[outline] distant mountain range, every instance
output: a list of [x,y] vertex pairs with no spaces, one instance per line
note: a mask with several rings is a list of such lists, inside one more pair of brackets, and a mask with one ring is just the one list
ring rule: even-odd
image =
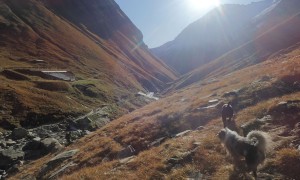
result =
[[[254,2],[248,5],[224,5],[213,10],[186,28],[172,41],[165,44],[160,47],[152,49],[153,53],[164,61],[168,65],[181,74],[187,73],[210,62],[231,51],[251,41],[255,41],[251,50],[246,48],[239,49],[246,52],[231,58],[241,59],[249,54],[253,54],[256,49],[260,49],[261,55],[266,56],[272,54],[272,48],[276,51],[277,44],[282,47],[291,45],[299,40],[299,36],[297,32],[300,26],[290,22],[297,22],[299,18],[290,19],[299,12],[300,2],[295,0],[283,0],[279,1],[267,0],[258,2]],[[276,28],[279,28],[278,31],[291,32],[290,37],[284,34],[275,34]],[[285,27],[280,28],[283,23]]]

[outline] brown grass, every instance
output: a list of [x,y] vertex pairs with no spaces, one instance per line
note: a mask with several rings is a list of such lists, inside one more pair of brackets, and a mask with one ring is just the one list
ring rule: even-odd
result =
[[294,149],[284,148],[277,152],[277,156],[275,161],[275,165],[280,173],[281,173],[291,178],[297,179],[298,177],[299,179],[299,172],[298,172],[300,168],[300,153],[298,150]]
[[[288,58],[288,54],[284,60],[286,63],[273,59],[231,74],[227,76],[219,77],[220,81],[209,84],[203,85],[197,83],[160,100],[147,105],[142,108],[115,120],[93,134],[83,138],[83,139],[67,148],[80,148],[80,152],[73,160],[80,164],[75,171],[71,171],[61,179],[91,179],[100,178],[117,179],[121,178],[136,179],[183,179],[191,173],[197,171],[212,179],[232,179],[236,178],[247,179],[249,174],[242,175],[233,171],[230,158],[227,158],[224,149],[219,141],[216,137],[217,132],[222,128],[222,123],[220,117],[220,107],[207,110],[196,109],[199,107],[204,107],[208,105],[208,100],[218,98],[223,103],[229,99],[223,97],[224,92],[242,88],[259,79],[267,75],[274,78],[275,81],[279,80],[287,75],[291,72],[298,72],[300,65],[298,59]],[[295,92],[286,95],[264,99],[258,103],[252,104],[236,111],[236,124],[240,125],[252,119],[259,118],[267,114],[270,108],[282,101],[299,99],[299,92]],[[137,150],[136,158],[126,164],[121,164],[114,156],[121,148],[131,145]],[[201,145],[192,156],[191,159],[180,162],[178,168],[168,168],[168,160],[171,158],[179,158],[185,153],[195,148],[194,142]],[[285,163],[286,160],[297,162],[297,157],[294,151],[282,151],[276,156],[278,164],[275,163],[275,169],[280,168],[280,163]],[[204,125],[203,129],[198,131],[194,131],[183,137],[171,138],[170,136],[187,129],[195,129],[198,125]],[[167,137],[167,140],[158,147],[147,147],[148,144],[161,137]],[[102,162],[103,158],[112,151],[109,162]],[[31,173],[38,171],[39,167],[34,164],[31,167]],[[282,172],[288,177],[287,169],[289,162],[283,167]],[[298,55],[300,50],[295,50]],[[269,126],[270,129],[275,126]]]

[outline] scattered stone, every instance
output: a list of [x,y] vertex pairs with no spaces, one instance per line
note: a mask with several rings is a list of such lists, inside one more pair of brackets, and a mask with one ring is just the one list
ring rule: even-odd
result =
[[175,135],[175,137],[179,137],[184,136],[193,131],[191,130],[187,130],[185,131],[184,131]]
[[234,91],[225,92],[223,95],[223,97],[238,96],[238,94],[239,90],[232,90]]
[[78,139],[84,136],[85,135],[85,131],[79,130],[75,130],[77,131],[73,131],[69,132],[71,133],[71,138],[76,139]]
[[117,156],[119,160],[120,159],[123,159],[134,155],[135,151],[135,149],[130,145],[120,151]]
[[203,143],[199,142],[197,142],[197,141],[192,144],[195,145],[197,147],[201,145]]
[[267,115],[262,118],[260,119],[257,119],[257,121],[264,122],[265,123],[273,121],[272,120],[272,119],[271,115]]
[[11,139],[8,139],[6,142],[7,147],[8,146],[12,146],[16,144],[16,142]]
[[0,168],[0,180],[5,180],[7,176],[7,174],[5,170],[1,170]]
[[207,101],[210,103],[216,103],[220,101],[217,99],[213,99],[211,100]]
[[0,154],[0,168],[8,169],[10,167],[15,164],[20,160],[23,160],[24,156],[24,152],[22,151],[15,150],[11,149],[6,149],[8,150],[1,151]]
[[26,138],[29,134],[28,130],[27,130],[24,128],[15,128],[12,132],[12,138],[16,140],[24,138]]
[[36,135],[32,132],[29,131],[28,136],[29,139],[33,139],[36,138]]
[[7,147],[5,146],[7,146],[5,141],[0,141],[0,147],[5,148]]
[[162,138],[157,139],[148,145],[148,147],[156,147],[160,145],[162,143],[167,139],[166,137],[162,137]]
[[32,139],[34,140],[32,141],[38,141],[36,142],[41,141],[41,138],[40,137],[36,137]]
[[196,128],[196,130],[200,131],[204,129],[204,126],[200,126]]
[[222,102],[216,102],[218,103],[207,106],[197,108],[197,110],[202,110],[214,108],[218,107],[221,103]]
[[88,135],[92,133],[92,132],[88,130],[84,130],[84,135]]
[[194,172],[190,173],[190,175],[185,179],[188,180],[203,180],[204,178],[203,174],[200,172]]
[[125,164],[133,161],[136,157],[137,156],[129,156],[131,157],[124,158],[119,160],[119,161],[121,164]]
[[287,104],[288,103],[284,101],[279,103],[278,102],[278,106],[286,106]]

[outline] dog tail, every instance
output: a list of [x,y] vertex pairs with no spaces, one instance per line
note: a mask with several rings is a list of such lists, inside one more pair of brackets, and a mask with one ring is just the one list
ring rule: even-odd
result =
[[251,143],[257,147],[259,151],[266,153],[269,149],[270,151],[271,144],[271,140],[270,136],[266,133],[261,131],[257,131],[256,130],[249,132],[246,138],[251,141]]

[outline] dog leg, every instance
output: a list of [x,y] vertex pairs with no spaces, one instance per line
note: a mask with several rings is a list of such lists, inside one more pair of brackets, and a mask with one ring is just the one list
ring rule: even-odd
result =
[[253,170],[253,175],[255,179],[256,180],[257,180],[257,170],[255,170],[257,169]]
[[222,119],[224,127],[225,129],[228,125],[228,123],[227,116],[223,115],[222,115]]

